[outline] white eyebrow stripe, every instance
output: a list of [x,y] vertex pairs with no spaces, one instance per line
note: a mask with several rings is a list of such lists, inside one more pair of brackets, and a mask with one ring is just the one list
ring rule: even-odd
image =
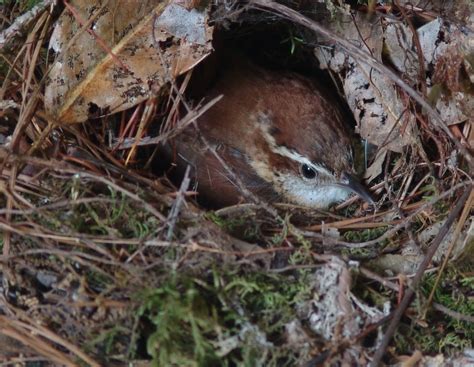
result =
[[268,128],[264,128],[263,125],[261,129],[265,139],[269,145],[271,151],[282,156],[289,158],[301,164],[305,164],[316,171],[316,172],[330,176],[332,176],[331,172],[324,167],[313,163],[307,158],[301,155],[297,152],[291,150],[284,146],[278,146],[273,136],[268,132]]

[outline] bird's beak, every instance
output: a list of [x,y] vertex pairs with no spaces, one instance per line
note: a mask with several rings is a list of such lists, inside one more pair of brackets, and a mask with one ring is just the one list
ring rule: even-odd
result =
[[355,193],[368,203],[373,204],[375,203],[371,195],[365,187],[352,175],[346,172],[343,172],[341,176],[341,183],[340,181],[341,186],[346,188],[351,191]]

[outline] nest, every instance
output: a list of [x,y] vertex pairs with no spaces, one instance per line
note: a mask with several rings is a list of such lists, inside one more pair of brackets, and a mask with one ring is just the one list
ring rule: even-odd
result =
[[[385,362],[412,360],[427,364],[436,360],[468,363],[463,353],[474,341],[472,265],[473,260],[472,185],[472,65],[467,62],[474,52],[468,42],[468,2],[452,2],[452,6],[432,4],[420,8],[401,2],[395,6],[366,4],[287,4],[259,0],[248,3],[217,2],[210,7],[195,2],[178,5],[187,12],[200,11],[205,20],[195,46],[188,44],[157,21],[169,3],[149,1],[112,36],[125,38],[134,32],[150,39],[159,50],[161,65],[175,65],[150,79],[149,94],[118,91],[102,92],[122,77],[117,71],[101,72],[101,65],[129,69],[134,57],[120,53],[132,50],[133,43],[117,48],[101,35],[100,19],[113,5],[100,2],[91,6],[78,2],[52,6],[47,0],[28,10],[23,2],[6,2],[2,6],[2,90],[0,136],[0,220],[2,257],[0,311],[1,360],[25,364],[32,361],[65,365],[87,364],[93,366],[134,362],[161,365],[303,365],[380,362],[380,352],[391,346]],[[364,139],[366,179],[378,201],[373,208],[354,199],[322,212],[282,203],[246,203],[213,211],[198,203],[191,182],[171,182],[160,164],[159,144],[179,134],[207,107],[198,105],[183,115],[180,106],[188,102],[182,92],[189,81],[188,72],[211,53],[216,44],[233,45],[264,63],[309,73],[316,70],[338,90],[356,131]],[[79,47],[99,57],[98,63],[58,71],[58,65],[76,62],[64,56],[65,49]],[[74,43],[61,43],[57,24],[69,24]],[[170,18],[194,25],[195,18]],[[111,95],[126,98],[109,103]]]

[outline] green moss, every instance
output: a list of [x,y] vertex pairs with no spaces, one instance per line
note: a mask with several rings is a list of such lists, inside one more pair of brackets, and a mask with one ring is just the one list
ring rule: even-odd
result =
[[147,337],[147,352],[153,359],[153,365],[163,366],[176,364],[181,366],[210,365],[217,359],[211,340],[218,338],[220,321],[215,308],[203,291],[198,288],[191,278],[183,278],[178,280],[175,278],[166,283],[162,287],[145,292],[140,298],[144,300],[138,314],[146,317],[156,329]]
[[89,184],[75,177],[57,189],[66,196],[64,200],[76,201],[82,199],[91,199],[91,201],[68,205],[38,212],[32,216],[34,221],[53,231],[63,233],[76,233],[92,235],[106,235],[121,238],[144,238],[151,235],[159,225],[158,219],[141,208],[140,204],[108,187],[95,187],[98,191],[102,189],[100,193],[96,193],[91,197]]
[[284,325],[295,317],[295,306],[311,295],[306,272],[300,272],[298,278],[290,279],[281,275],[264,273],[243,274],[237,271],[220,271],[214,270],[207,280],[199,279],[175,273],[159,288],[147,290],[137,297],[141,304],[138,315],[152,325],[152,329],[147,338],[147,351],[156,366],[181,365],[187,366],[266,365],[284,365],[295,360],[298,351],[290,351],[281,342],[284,338]]
[[108,329],[104,329],[96,338],[90,340],[90,341],[86,347],[87,350],[94,350],[97,345],[101,346],[103,351],[107,356],[112,354],[116,349],[116,345],[123,336],[128,334],[129,330],[121,325],[114,325]]
[[[343,237],[347,242],[357,243],[370,241],[378,238],[386,232],[389,227],[380,227],[371,229],[359,230],[353,230],[344,232]],[[386,248],[390,243],[388,239],[385,239],[378,244],[377,249],[372,247],[362,248],[347,248],[342,251],[342,254],[351,258],[360,260],[372,258],[378,254],[382,248]]]
[[230,217],[226,218],[219,216],[216,212],[210,211],[205,213],[205,218],[213,222],[220,227],[230,234],[247,241],[251,242],[257,240],[260,236],[260,223],[255,220],[254,212],[245,212],[237,217]]
[[384,226],[385,227],[380,227],[369,229],[355,231],[346,231],[343,235],[344,239],[349,242],[364,242],[372,240],[377,238],[384,234],[387,231],[388,227]]
[[[467,348],[472,348],[474,337],[474,324],[454,318],[447,314],[435,310],[431,306],[427,320],[436,319],[436,323],[428,322],[415,322],[410,326],[402,325],[396,338],[397,352],[402,353],[410,353],[416,348],[426,353],[440,353],[451,355]],[[435,290],[433,302],[443,305],[450,310],[463,315],[472,316],[474,312],[474,299],[468,296],[474,289],[472,278],[465,276],[462,269],[451,267],[444,272],[440,282]],[[430,274],[425,276],[421,285],[421,294],[428,297],[435,283],[436,274]],[[417,306],[421,316],[425,306],[423,301]]]

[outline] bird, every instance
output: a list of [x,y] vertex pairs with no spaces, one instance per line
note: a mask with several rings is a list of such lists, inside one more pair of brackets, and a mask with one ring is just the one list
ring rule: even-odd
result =
[[344,121],[341,109],[326,89],[315,80],[291,71],[269,70],[248,62],[239,62],[226,68],[209,89],[206,96],[209,100],[222,95],[222,99],[198,118],[194,127],[190,126],[167,144],[167,155],[173,158],[173,164],[178,175],[183,175],[187,166],[190,166],[190,176],[201,199],[212,207],[223,207],[247,201],[246,192],[269,203],[285,202],[309,208],[324,209],[335,203],[342,202],[354,193],[373,204],[371,195],[355,176],[351,133]]

